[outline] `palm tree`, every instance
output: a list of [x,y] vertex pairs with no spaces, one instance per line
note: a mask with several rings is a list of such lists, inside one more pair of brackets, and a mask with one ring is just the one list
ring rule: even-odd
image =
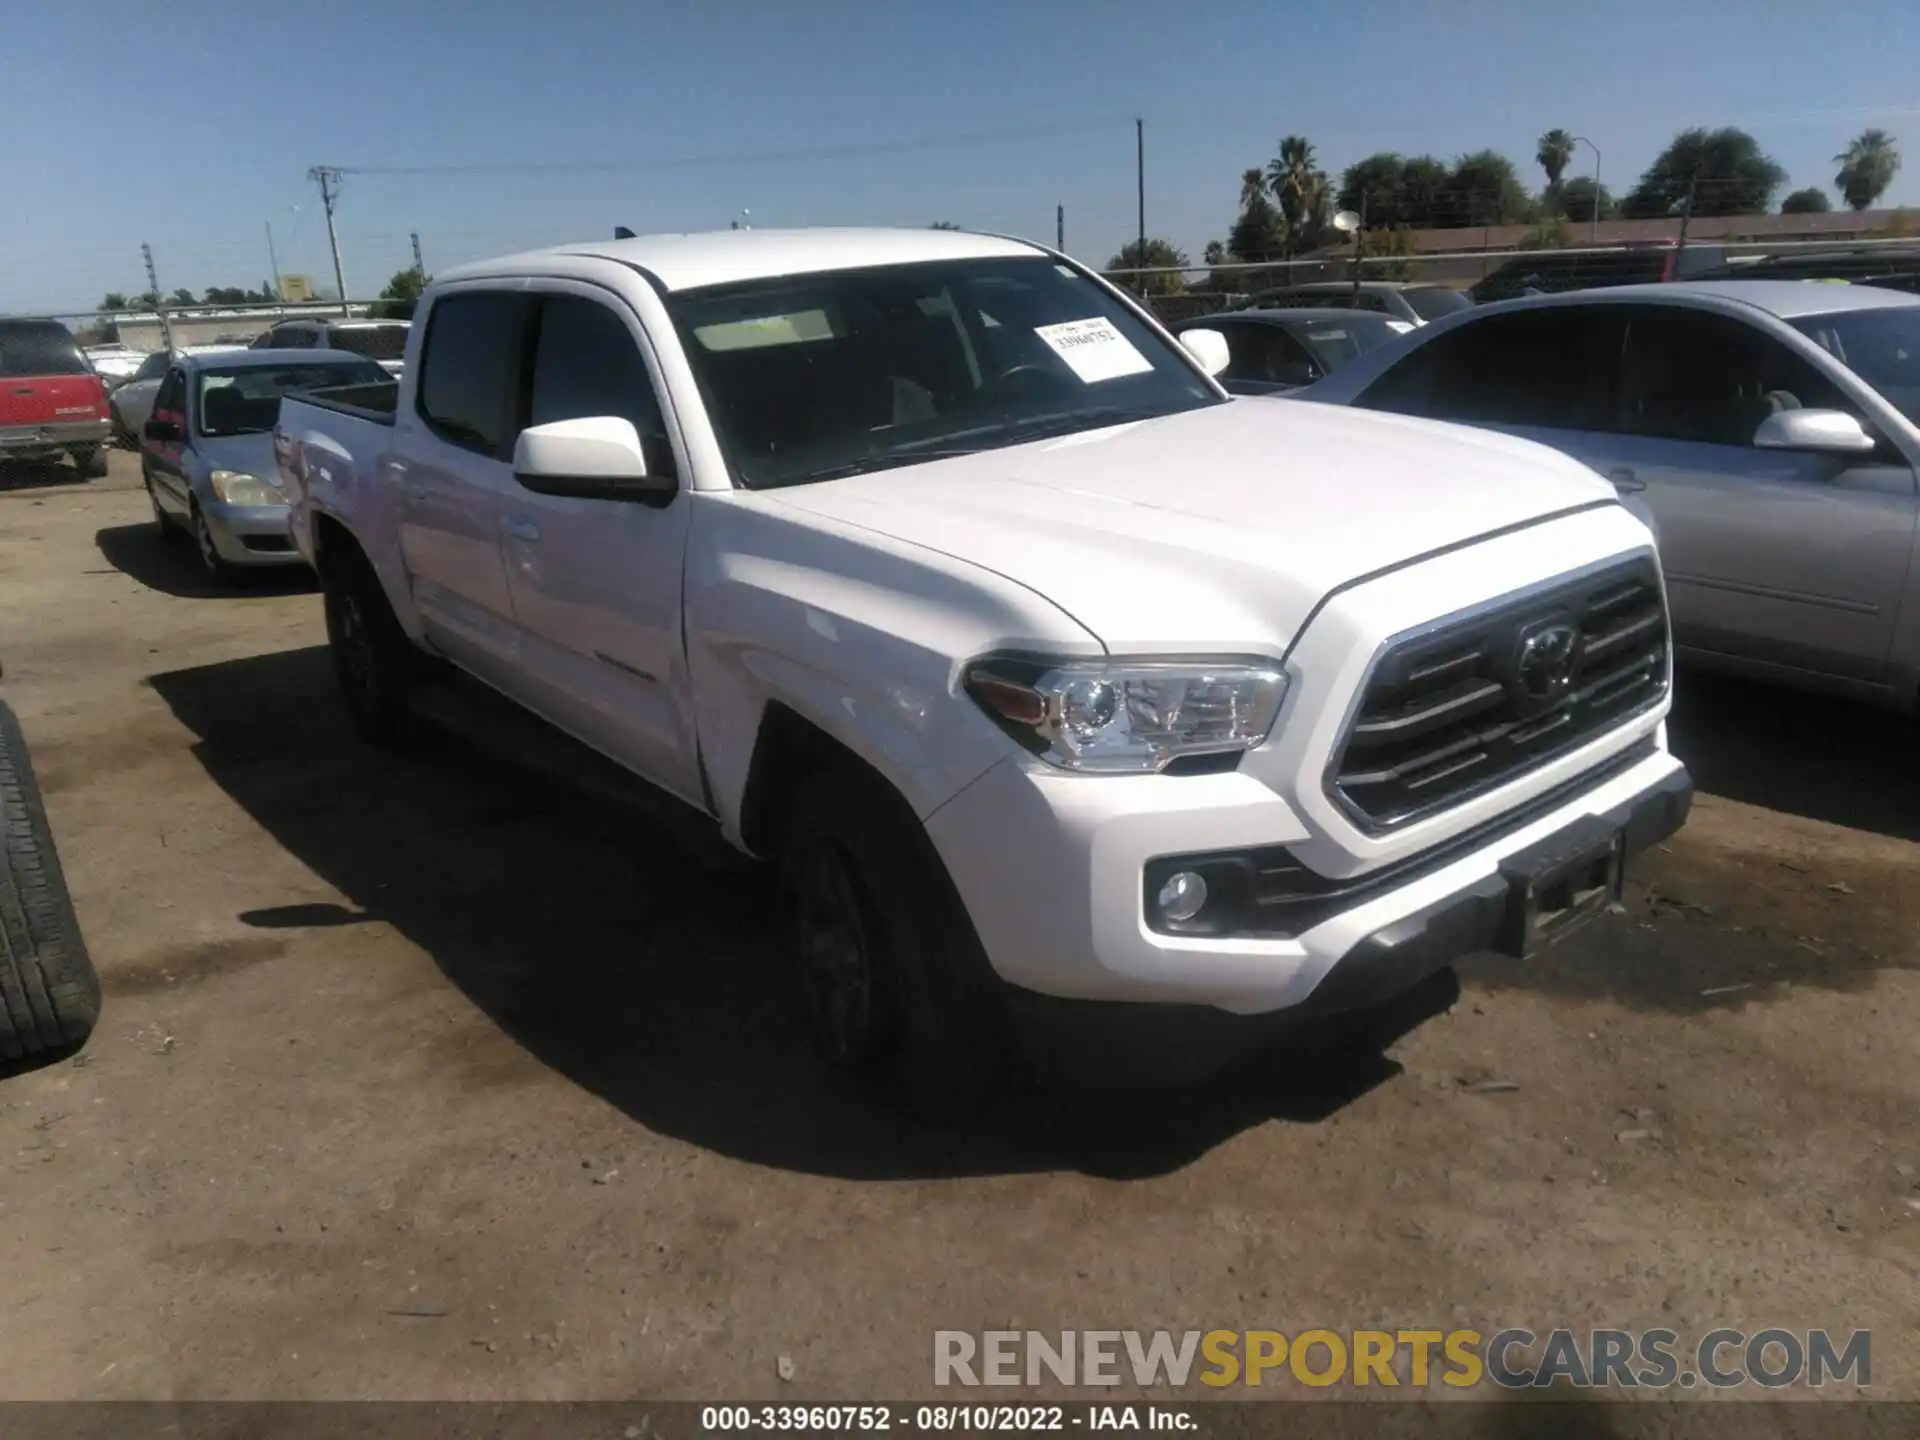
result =
[[1872,206],[1889,187],[1901,163],[1894,139],[1888,132],[1873,127],[1864,131],[1852,141],[1847,150],[1833,158],[1840,168],[1834,183],[1852,210],[1861,211]]
[[1262,170],[1250,168],[1244,171],[1241,178],[1240,204],[1243,211],[1251,210],[1266,202],[1267,182]]
[[1289,252],[1310,246],[1317,237],[1330,189],[1328,178],[1317,164],[1312,143],[1303,136],[1289,135],[1281,140],[1277,155],[1267,166],[1266,179],[1278,204],[1284,224]]
[[1568,132],[1561,128],[1556,127],[1544,133],[1537,142],[1536,159],[1546,173],[1549,189],[1557,188],[1574,154],[1575,140]]

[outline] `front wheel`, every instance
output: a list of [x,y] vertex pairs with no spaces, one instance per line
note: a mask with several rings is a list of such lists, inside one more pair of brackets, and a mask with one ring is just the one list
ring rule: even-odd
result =
[[809,780],[791,803],[779,858],[789,901],[798,984],[816,1051],[834,1068],[850,1073],[887,1099],[901,1099],[924,1119],[962,1118],[1002,1082],[1013,1057],[988,962],[957,893],[916,816],[878,779],[850,766]]
[[402,629],[369,562],[355,549],[328,557],[321,566],[325,619],[336,679],[356,732],[368,743],[385,748],[403,748],[417,737],[419,723],[410,700],[418,665],[415,648]]
[[[220,555],[209,525],[199,505],[195,502],[190,509],[189,526],[204,573],[210,582],[216,585],[225,585],[233,580],[236,569]],[[155,508],[159,508],[156,499]]]

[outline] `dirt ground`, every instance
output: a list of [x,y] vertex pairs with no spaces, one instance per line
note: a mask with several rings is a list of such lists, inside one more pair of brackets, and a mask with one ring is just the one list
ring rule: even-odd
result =
[[71,470],[11,472],[0,484],[0,689],[26,728],[107,1004],[83,1055],[0,1082],[1,1397],[904,1398],[929,1394],[935,1329],[1668,1326],[1691,1338],[1717,1326],[1872,1329],[1874,1393],[1920,1398],[1920,933],[1920,747],[1909,721],[1746,686],[1686,677],[1671,734],[1703,790],[1689,827],[1641,867],[1620,915],[1533,963],[1473,962],[1456,1001],[1375,1057],[1282,1056],[1196,1094],[1026,1100],[955,1136],[917,1131],[823,1081],[789,1016],[763,882],[643,815],[456,737],[407,762],[357,747],[334,703],[316,594],[299,578],[210,594],[186,551],[159,540],[128,455],[106,481],[74,486]]

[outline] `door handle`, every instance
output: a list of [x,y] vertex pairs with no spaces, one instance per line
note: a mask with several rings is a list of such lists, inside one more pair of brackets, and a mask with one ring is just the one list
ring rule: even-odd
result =
[[1645,481],[1639,479],[1630,467],[1618,467],[1609,471],[1607,477],[1619,493],[1635,493],[1644,491],[1647,487]]
[[506,516],[502,521],[502,529],[511,537],[524,542],[532,543],[540,540],[540,530],[530,522]]

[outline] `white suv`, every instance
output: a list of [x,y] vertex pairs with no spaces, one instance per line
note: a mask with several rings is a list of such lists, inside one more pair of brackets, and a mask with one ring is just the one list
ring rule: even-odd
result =
[[399,385],[286,397],[275,437],[297,543],[319,570],[344,697],[365,736],[404,740],[423,654],[442,656],[704,813],[735,847],[780,861],[797,900],[793,951],[820,1049],[835,1062],[908,1079],[922,1098],[951,1098],[984,1085],[1016,1038],[1129,1034],[1108,1056],[1134,1056],[1197,1024],[1188,1052],[1215,1062],[1280,1018],[1365,1008],[1472,951],[1531,952],[1617,895],[1623,861],[1683,822],[1691,786],[1663,741],[1670,677],[1663,580],[1651,536],[1591,471],[1537,445],[1433,423],[1226,397],[1218,334],[1172,339],[1128,297],[1067,257],[1022,241],[951,232],[850,230],[667,236],[580,244],[461,268],[426,292]]

